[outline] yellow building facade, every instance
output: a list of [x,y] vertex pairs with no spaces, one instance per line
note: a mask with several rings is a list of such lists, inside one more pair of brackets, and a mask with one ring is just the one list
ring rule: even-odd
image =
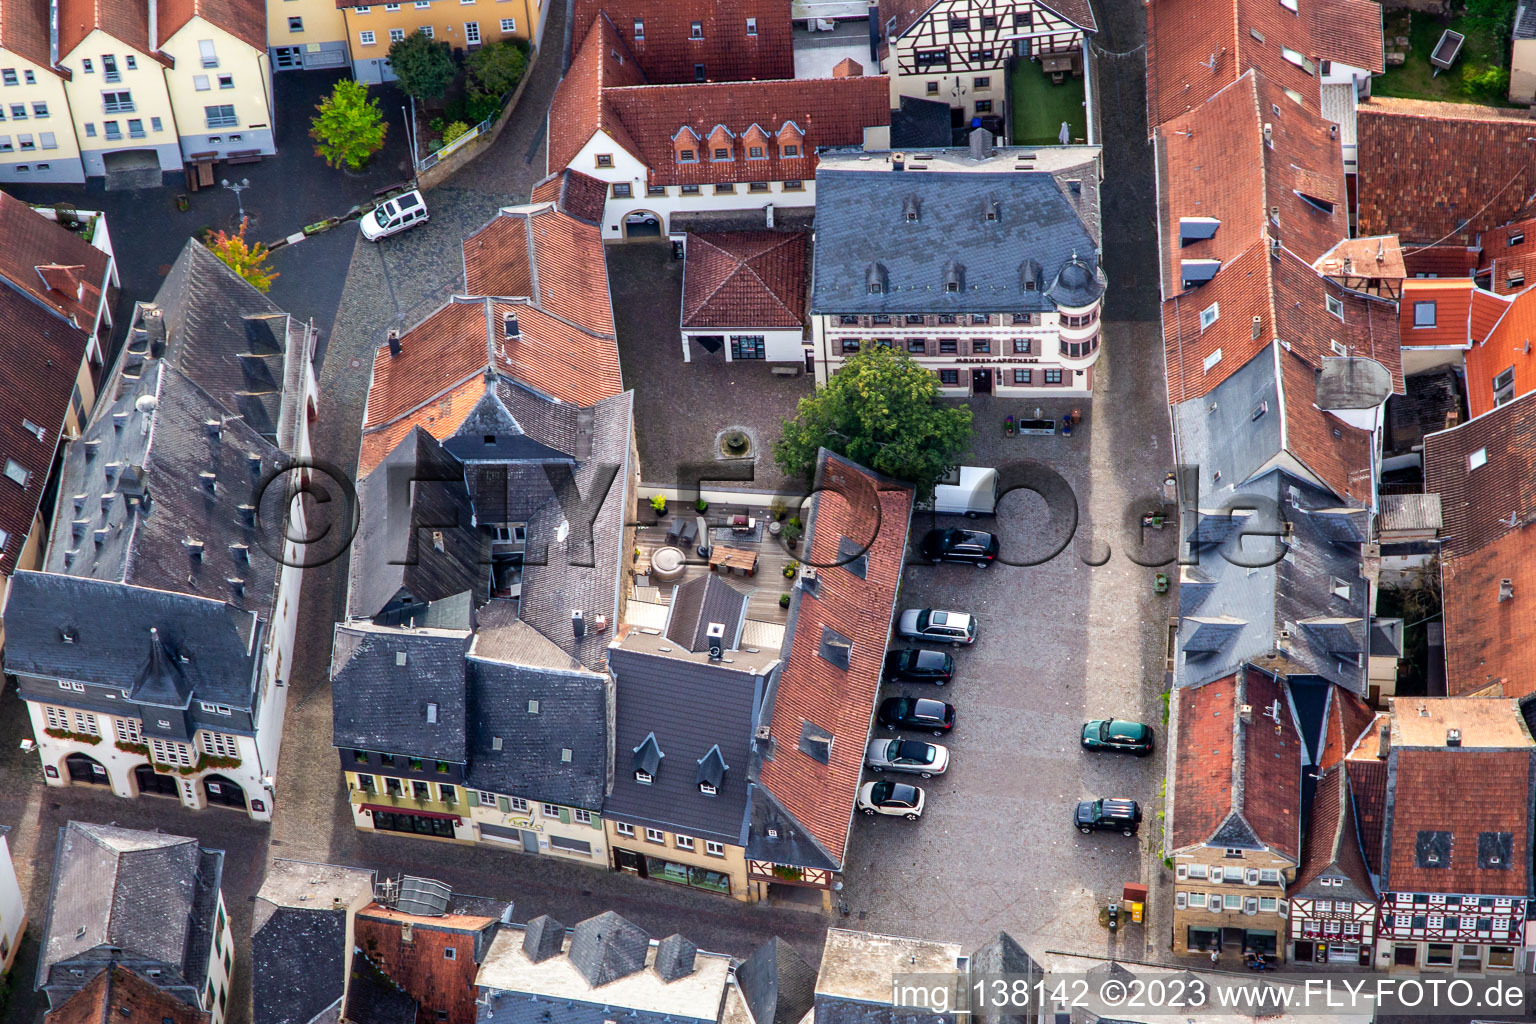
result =
[[[390,44],[419,29],[459,51],[471,50],[486,44],[509,39],[526,40],[537,50],[549,0],[410,0],[406,2],[350,6],[343,9],[346,35],[355,78],[369,84],[395,80],[387,59]],[[275,0],[284,3],[304,0]]]
[[56,72],[13,51],[0,47],[0,182],[79,182],[84,180],[80,153],[70,116],[70,106],[63,77]]
[[163,43],[162,52],[173,59],[173,66],[163,71],[178,133],[181,160],[212,153],[221,158],[233,155],[270,155],[275,153],[271,70],[267,53],[202,18],[195,16]]

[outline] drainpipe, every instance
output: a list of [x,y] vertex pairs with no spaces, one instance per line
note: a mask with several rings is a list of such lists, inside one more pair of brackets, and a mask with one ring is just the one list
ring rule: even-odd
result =
[[157,0],[148,0],[148,39],[151,52],[159,52]]

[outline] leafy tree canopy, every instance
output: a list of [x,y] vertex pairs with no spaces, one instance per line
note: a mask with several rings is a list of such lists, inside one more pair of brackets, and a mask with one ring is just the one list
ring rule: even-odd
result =
[[367,85],[348,79],[337,82],[330,94],[315,109],[319,112],[312,120],[310,135],[315,142],[315,152],[334,168],[345,166],[354,170],[361,168],[371,156],[383,147],[387,129],[377,101],[367,96]]
[[467,59],[469,77],[476,88],[483,93],[499,98],[512,91],[522,78],[527,66],[527,54],[523,44],[515,39],[484,46],[471,53]]
[[433,39],[418,29],[390,45],[388,56],[392,69],[404,91],[419,100],[434,100],[442,98],[457,73],[448,42]]
[[260,242],[248,243],[245,236],[249,221],[247,217],[242,220],[238,231],[232,234],[220,230],[210,232],[205,240],[208,247],[218,258],[259,291],[264,294],[268,292],[274,279],[280,275],[267,265],[271,252]]

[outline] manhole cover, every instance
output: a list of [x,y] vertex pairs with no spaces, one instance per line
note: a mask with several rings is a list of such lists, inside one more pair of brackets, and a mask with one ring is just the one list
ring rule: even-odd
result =
[[362,364],[361,360],[357,358],[350,359],[350,366],[355,369],[360,368]]

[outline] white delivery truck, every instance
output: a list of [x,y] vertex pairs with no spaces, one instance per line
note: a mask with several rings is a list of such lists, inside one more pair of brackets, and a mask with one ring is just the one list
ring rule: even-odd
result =
[[999,495],[999,474],[997,469],[965,466],[951,468],[936,485],[933,500],[919,507],[936,513],[962,515],[972,518],[995,514]]

